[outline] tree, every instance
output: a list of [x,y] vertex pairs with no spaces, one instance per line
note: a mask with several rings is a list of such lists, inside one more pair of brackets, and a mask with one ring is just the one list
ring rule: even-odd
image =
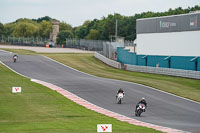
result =
[[5,24],[4,27],[5,32],[5,36],[12,36],[13,34],[14,29],[16,25],[16,23],[7,23],[9,24]]
[[98,30],[92,29],[91,29],[89,33],[85,38],[85,39],[90,40],[98,40],[100,36],[100,34]]
[[40,37],[47,38],[48,38],[50,33],[52,30],[52,24],[49,22],[45,20],[44,20],[40,23],[39,28],[39,33]]
[[37,19],[32,19],[32,21],[34,21],[38,23],[42,22],[43,20],[47,21],[51,21],[52,19],[52,18],[48,16],[44,16],[46,17],[42,17]]
[[14,36],[19,37],[36,37],[38,33],[39,28],[33,24],[32,23],[22,22],[18,22],[15,27],[13,33]]
[[86,27],[92,22],[90,20],[86,20],[83,24],[83,25],[81,26]]
[[57,36],[57,40],[56,40],[58,44],[65,44],[66,38],[73,38],[73,36],[72,32],[70,32],[66,30],[59,32]]
[[[162,12],[145,12],[138,14],[133,15],[135,16],[128,16],[130,17],[119,15],[121,14],[110,14],[106,17],[102,17],[100,20],[96,19],[95,19],[91,21],[87,20],[81,25],[77,27],[72,28],[72,26],[64,22],[60,22],[60,29],[61,35],[64,34],[62,31],[68,31],[69,33],[70,34],[65,33],[65,36],[69,37],[68,36],[80,39],[86,38],[84,39],[95,39],[108,40],[110,39],[110,35],[115,35],[115,28],[116,18],[118,21],[118,36],[126,37],[124,38],[127,40],[134,40],[136,37],[136,21],[137,19],[153,17],[157,17],[173,15],[180,14],[188,13],[192,11],[200,10],[200,6],[196,5],[196,6],[183,9],[179,7],[175,9],[171,9],[171,7],[168,11]],[[52,29],[51,28],[50,23],[53,19],[47,16],[44,17],[36,19],[26,19],[22,18],[15,21],[15,22],[3,25],[4,32],[2,29],[2,25],[0,23],[0,34],[4,33],[6,36],[10,36],[14,35],[18,37],[22,37],[22,36],[26,37],[30,36],[31,37],[49,37],[49,33],[50,33]]]
[[116,20],[118,20],[118,34],[119,36],[123,33],[121,32],[124,27],[124,25],[120,25],[123,23],[123,18],[124,20],[125,16],[121,16],[120,14],[113,14],[115,15],[109,14],[105,21],[105,22],[103,30],[104,40],[109,40],[111,35],[115,35]]
[[81,27],[79,33],[78,32],[78,37],[82,39],[86,37],[84,36],[87,36],[88,32],[88,28],[86,27]]
[[5,31],[4,26],[1,22],[0,24],[0,36],[5,35]]
[[61,22],[59,25],[59,31],[64,31],[65,30],[71,32],[72,32],[72,26],[64,22]]
[[89,33],[89,29],[88,25],[90,24],[90,21],[88,20],[84,22],[83,25],[79,26],[80,27],[75,27],[73,30],[73,31],[75,38],[80,38],[78,39],[82,38],[81,39],[85,38],[88,34]]

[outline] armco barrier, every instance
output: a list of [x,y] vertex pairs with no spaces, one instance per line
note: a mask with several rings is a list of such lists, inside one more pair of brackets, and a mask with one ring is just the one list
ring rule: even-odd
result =
[[94,53],[96,58],[111,66],[116,68],[121,69],[121,63],[117,62],[105,57],[105,56],[102,55],[96,52]]
[[159,74],[169,75],[174,76],[185,77],[189,78],[200,79],[200,71],[198,71],[184,70],[178,69],[164,68],[160,68],[145,66],[130,65],[126,64],[126,70],[138,72],[152,73]]
[[[124,67],[126,70],[138,72],[152,73],[159,74],[169,75],[173,76],[184,77],[189,78],[200,79],[200,71],[185,70],[179,69],[166,68],[156,67],[143,66],[131,65],[125,64]],[[95,57],[100,60],[109,65],[116,68],[121,69],[121,63],[117,62],[107,58],[104,56],[96,52],[95,53]]]

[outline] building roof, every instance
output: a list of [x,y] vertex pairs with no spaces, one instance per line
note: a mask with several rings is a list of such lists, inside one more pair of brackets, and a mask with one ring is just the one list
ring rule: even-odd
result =
[[156,17],[146,18],[136,19],[136,21],[145,20],[151,19],[164,18],[174,17],[183,16],[191,15],[200,14],[200,11],[196,12],[193,12],[185,14],[174,15],[166,16]]

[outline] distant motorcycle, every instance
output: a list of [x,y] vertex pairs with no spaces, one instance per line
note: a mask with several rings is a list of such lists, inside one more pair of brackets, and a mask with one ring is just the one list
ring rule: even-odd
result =
[[13,57],[13,61],[16,62],[18,57],[19,56],[15,55]]
[[135,112],[135,116],[139,116],[143,113],[141,112],[144,112],[146,107],[144,104],[139,104],[136,109]]
[[124,94],[123,93],[119,93],[117,96],[117,103],[120,104],[122,103],[122,98],[123,100]]

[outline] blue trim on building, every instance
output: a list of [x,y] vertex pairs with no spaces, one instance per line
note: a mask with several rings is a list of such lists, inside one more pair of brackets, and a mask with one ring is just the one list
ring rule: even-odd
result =
[[118,47],[117,50],[117,55],[124,55],[122,56],[116,56],[118,57],[117,60],[119,62],[123,63],[124,64],[128,64],[137,65],[137,58],[136,53],[130,52],[131,51],[123,48],[125,47]]
[[117,50],[117,61],[122,63],[125,64],[136,65],[143,66],[160,67],[169,68],[180,69],[189,70],[200,71],[200,57],[188,56],[170,56],[152,55],[138,55],[135,53],[131,52],[123,47],[118,47]]

